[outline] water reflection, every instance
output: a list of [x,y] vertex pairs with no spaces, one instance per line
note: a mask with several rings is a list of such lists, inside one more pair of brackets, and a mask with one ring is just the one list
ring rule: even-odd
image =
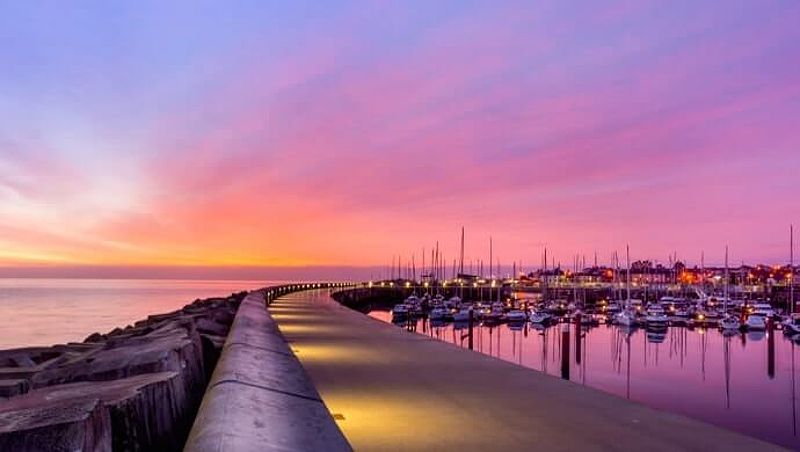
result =
[[[780,331],[740,332],[721,332],[715,329],[693,329],[674,327],[658,331],[603,325],[591,327],[562,324],[546,327],[530,324],[484,326],[476,323],[473,340],[474,350],[565,379],[605,391],[661,409],[686,415],[786,446],[800,449],[797,428],[795,342]],[[418,320],[414,326],[417,332],[468,349],[468,325]],[[369,315],[388,322],[392,318],[389,312],[373,312]]]

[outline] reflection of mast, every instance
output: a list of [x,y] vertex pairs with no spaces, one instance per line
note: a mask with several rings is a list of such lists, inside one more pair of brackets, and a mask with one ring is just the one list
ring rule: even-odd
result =
[[512,357],[515,357],[516,355],[516,331],[514,330],[512,330]]
[[705,381],[706,373],[705,374],[706,353],[707,335],[705,330],[701,337],[701,366],[702,380]]
[[771,318],[768,322],[768,329],[767,333],[768,337],[767,344],[768,348],[767,371],[768,377],[773,380],[775,376],[775,334],[774,323]]
[[797,423],[796,400],[795,372],[794,346],[794,342],[792,340],[791,347],[791,358],[792,392],[792,408],[793,430],[793,435],[796,436],[797,434]]
[[724,362],[725,381],[726,401],[726,408],[730,409],[730,373],[731,369],[730,356],[730,351],[729,347],[730,337],[724,337],[723,340]]
[[630,399],[630,382],[631,360],[631,347],[630,334],[626,334],[627,354],[627,360],[626,383],[626,398]]
[[616,363],[617,374],[621,373],[622,348],[622,335],[624,334],[619,328],[615,336],[614,353],[614,359]]
[[492,340],[492,336],[494,327],[490,326],[489,329],[489,355],[492,356],[492,346],[493,348]]
[[547,329],[546,329],[541,333],[542,339],[542,371],[547,374]]
[[587,335],[585,332],[580,340],[584,342],[582,349],[583,357],[581,364],[582,366],[582,384],[585,385],[586,383],[586,360],[587,346],[588,344],[587,339]]
[[567,323],[563,323],[561,329],[562,327],[562,333],[561,337],[562,341],[561,354],[561,375],[562,379],[569,380],[570,378],[570,325]]
[[501,328],[498,327],[497,341],[497,345],[496,349],[498,358],[500,355],[500,340]]

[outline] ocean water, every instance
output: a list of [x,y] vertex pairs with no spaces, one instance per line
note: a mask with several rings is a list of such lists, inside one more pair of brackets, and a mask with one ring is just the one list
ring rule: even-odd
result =
[[150,315],[176,310],[198,298],[226,296],[234,292],[255,289],[279,282],[273,281],[233,280],[155,280],[133,279],[129,280],[111,279],[0,279],[0,349],[47,345],[81,341],[94,332],[107,332],[117,327],[123,327]]

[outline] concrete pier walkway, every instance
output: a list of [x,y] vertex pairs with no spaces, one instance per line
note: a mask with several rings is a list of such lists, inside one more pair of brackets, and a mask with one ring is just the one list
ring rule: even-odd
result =
[[308,291],[291,294],[274,301],[269,310],[350,444],[356,450],[644,450],[656,451],[695,450],[753,451],[780,450],[777,446],[681,416],[652,409],[630,401],[442,342],[383,323],[341,306],[330,298],[328,291]]

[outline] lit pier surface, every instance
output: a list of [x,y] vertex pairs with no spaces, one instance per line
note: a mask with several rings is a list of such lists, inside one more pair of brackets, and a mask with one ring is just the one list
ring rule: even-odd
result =
[[334,422],[300,364],[292,354],[274,322],[267,312],[265,294],[263,290],[250,293],[242,302],[237,313],[184,450],[190,452],[292,451],[297,450],[309,451],[344,452],[352,450]]
[[701,450],[780,450],[777,446],[682,416],[655,410],[630,401],[442,342],[389,325],[339,305],[330,298],[327,291],[309,291],[287,295],[273,302],[270,312],[349,442],[356,450]]

